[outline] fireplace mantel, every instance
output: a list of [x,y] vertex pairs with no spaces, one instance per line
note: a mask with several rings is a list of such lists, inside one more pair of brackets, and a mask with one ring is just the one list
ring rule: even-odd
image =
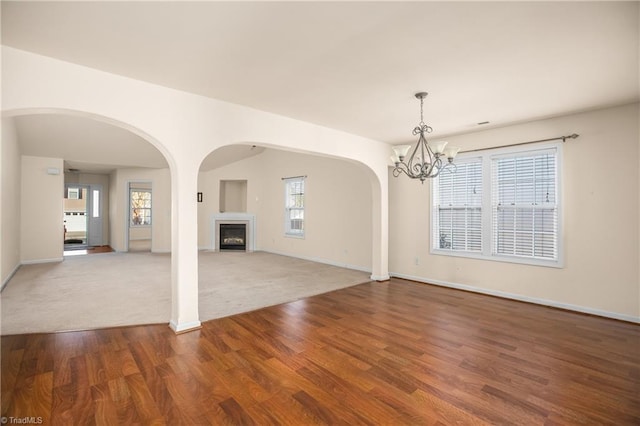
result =
[[210,221],[211,227],[211,245],[210,249],[214,251],[219,251],[219,226],[221,223],[225,224],[242,223],[246,224],[246,251],[248,252],[255,251],[256,244],[255,231],[255,215],[246,213],[236,213],[231,212],[227,213],[221,213],[213,214]]

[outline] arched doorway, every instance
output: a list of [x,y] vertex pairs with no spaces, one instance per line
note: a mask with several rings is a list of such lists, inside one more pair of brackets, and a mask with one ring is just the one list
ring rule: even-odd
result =
[[[169,322],[171,311],[171,270],[170,257],[166,255],[133,258],[125,254],[127,230],[131,219],[131,210],[128,201],[128,182],[141,180],[153,182],[159,205],[154,207],[153,228],[155,253],[169,252],[171,247],[171,176],[170,163],[158,148],[159,144],[140,132],[134,132],[124,124],[80,112],[57,110],[30,110],[6,113],[2,124],[12,127],[18,155],[13,158],[16,165],[8,179],[21,183],[21,190],[14,203],[3,203],[3,210],[18,220],[16,233],[6,233],[20,249],[19,263],[23,265],[13,276],[3,292],[3,334],[24,332],[55,331],[146,323]],[[111,245],[118,251],[108,258],[96,256],[84,260],[63,258],[64,226],[64,197],[71,192],[69,188],[88,188],[72,198],[88,198],[90,202],[85,214],[102,219],[99,244]],[[35,311],[40,313],[32,323],[18,313]],[[143,308],[150,298],[157,298],[158,302],[153,309]],[[38,268],[38,274],[29,275],[30,268]],[[12,225],[3,220],[3,231]],[[2,251],[3,265],[8,254]],[[23,291],[28,285],[30,289],[29,295]]]
[[[198,182],[199,201],[198,206],[199,283],[199,309],[201,321],[288,301],[369,281],[372,269],[373,187],[365,167],[348,160],[250,144],[236,144],[222,147],[210,153],[201,164]],[[296,221],[301,232],[288,232],[287,187],[291,179],[305,183],[297,189]],[[239,253],[224,245],[224,226],[243,226],[245,244]]]

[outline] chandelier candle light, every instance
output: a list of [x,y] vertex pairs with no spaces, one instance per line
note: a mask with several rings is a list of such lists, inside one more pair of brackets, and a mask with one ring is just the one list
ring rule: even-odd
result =
[[[428,144],[425,135],[434,131],[430,126],[424,123],[423,114],[423,106],[424,100],[428,94],[427,92],[420,92],[415,94],[415,97],[420,100],[420,124],[413,129],[413,136],[419,135],[418,141],[406,163],[405,159],[412,146],[410,145],[398,145],[393,147],[394,153],[391,159],[395,165],[393,172],[394,177],[398,177],[402,173],[413,179],[419,179],[423,183],[428,178],[436,178],[443,170],[447,169],[451,172],[455,172],[455,165],[453,161],[460,148],[454,147],[447,147],[447,141],[439,141]],[[446,158],[446,163],[442,157]]]

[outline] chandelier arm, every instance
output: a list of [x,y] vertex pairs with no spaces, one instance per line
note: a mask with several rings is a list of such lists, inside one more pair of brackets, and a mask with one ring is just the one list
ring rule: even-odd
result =
[[438,163],[436,168],[436,172],[435,174],[431,174],[430,177],[434,178],[438,176],[446,166],[446,165],[443,166],[440,158],[437,159]]
[[[418,177],[419,176],[415,174],[420,172],[420,165],[415,163],[415,158],[420,145],[420,143],[418,143],[412,152],[406,165],[408,173],[406,174],[414,178]],[[418,168],[415,167],[418,166]]]
[[398,177],[401,175],[399,174],[404,174],[408,176],[408,177],[412,179],[417,179],[422,177],[419,175],[414,175],[413,173],[409,173],[406,169],[406,164],[405,167],[395,167],[393,171],[393,175],[394,177]]

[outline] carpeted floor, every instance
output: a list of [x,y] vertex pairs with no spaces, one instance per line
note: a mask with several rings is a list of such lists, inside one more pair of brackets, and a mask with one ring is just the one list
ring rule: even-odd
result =
[[[87,256],[67,257],[63,262],[22,266],[0,294],[1,335],[86,329],[138,324],[169,323],[171,310],[170,255],[143,253],[107,253]],[[222,317],[287,302],[369,281],[368,273],[262,252],[201,252],[199,256],[199,313],[201,321]]]

